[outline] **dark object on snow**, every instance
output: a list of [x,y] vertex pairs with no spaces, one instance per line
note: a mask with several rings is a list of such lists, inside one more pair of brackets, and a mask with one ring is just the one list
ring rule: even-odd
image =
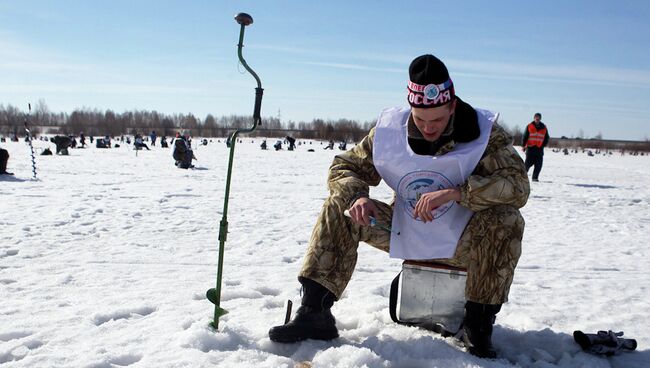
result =
[[586,334],[581,331],[577,330],[573,332],[574,339],[581,347],[585,351],[593,354],[610,356],[619,354],[625,350],[634,351],[637,346],[637,340],[622,338],[624,332],[602,331],[604,330],[599,331],[595,334]]
[[294,138],[290,136],[286,136],[285,140],[289,145],[288,149],[289,151],[293,151],[296,146],[295,143],[295,138]]
[[263,141],[260,146],[262,150],[267,150],[267,145],[266,140],[263,140]]
[[119,144],[115,144],[114,147],[114,148],[118,148],[121,146]]
[[13,174],[7,172],[6,170],[7,164],[9,158],[9,154],[7,150],[3,149],[0,148],[0,175],[8,174],[11,175]]
[[274,147],[276,151],[281,150],[282,148],[282,142],[280,140],[276,141],[276,142],[273,147]]
[[197,158],[193,155],[193,151],[190,144],[187,140],[186,136],[179,136],[174,140],[174,146],[173,157],[175,161],[176,166],[183,169],[187,169],[193,167],[192,160]]
[[168,143],[165,136],[164,135],[161,139],[161,147],[164,148],[168,148]]
[[144,143],[143,138],[140,134],[136,134],[134,138],[134,149],[139,150],[140,150],[143,148],[147,149],[145,150],[150,150],[150,148]]
[[293,304],[291,300],[288,300],[287,303],[287,307],[285,316],[285,320],[284,324],[286,325],[290,320],[292,307]]
[[46,148],[42,151],[41,155],[45,156],[48,155],[53,155],[52,151],[48,148]]
[[65,136],[58,136],[58,135],[49,139],[51,142],[55,143],[56,147],[56,153],[59,154],[64,155],[68,155],[68,146],[69,148],[71,144],[71,140],[69,137]]
[[[334,145],[334,141],[332,140],[330,140],[328,144],[324,149],[325,150],[329,149],[332,150],[333,150]],[[321,143],[322,145],[322,142]]]
[[314,149],[309,149],[306,151],[311,152],[315,152]]
[[98,138],[94,141],[96,141],[96,148],[110,148],[110,141],[108,141],[104,138]]
[[207,146],[208,142],[208,140],[204,138],[202,141],[202,144],[205,146]]
[[343,142],[340,142],[338,148],[340,149],[338,150],[342,150],[345,151],[347,146],[347,143],[345,141],[341,141]]

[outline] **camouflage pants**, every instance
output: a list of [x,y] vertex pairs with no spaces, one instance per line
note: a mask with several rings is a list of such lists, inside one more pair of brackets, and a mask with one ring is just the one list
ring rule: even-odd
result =
[[[473,214],[459,241],[454,257],[450,259],[438,259],[434,261],[467,269],[466,300],[486,304],[500,304],[506,302],[517,262],[521,253],[521,240],[523,236],[524,220],[518,209],[507,205],[499,205]],[[314,280],[328,289],[339,299],[350,280],[356,264],[358,242],[363,241],[383,251],[389,252],[390,233],[375,227],[368,227],[355,224],[342,214],[349,204],[339,197],[330,196],[325,202],[312,234],[309,247],[299,276]],[[376,217],[379,223],[390,224],[392,219],[392,207],[385,203],[373,200],[379,210]]]

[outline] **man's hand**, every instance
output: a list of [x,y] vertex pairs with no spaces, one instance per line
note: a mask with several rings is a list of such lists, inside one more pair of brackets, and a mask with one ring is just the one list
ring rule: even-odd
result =
[[376,217],[377,211],[377,207],[370,199],[365,197],[361,197],[355,201],[348,211],[353,222],[360,225],[366,226],[370,226],[370,216]]
[[452,200],[457,201],[461,200],[460,190],[456,188],[446,189],[422,194],[415,207],[414,212],[415,218],[419,218],[425,222],[433,221],[433,216],[432,211],[444,204]]

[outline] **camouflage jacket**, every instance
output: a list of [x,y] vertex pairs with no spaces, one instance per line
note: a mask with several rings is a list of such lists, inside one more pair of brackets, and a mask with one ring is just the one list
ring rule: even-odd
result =
[[[470,177],[460,188],[461,192],[461,199],[458,203],[476,212],[497,205],[510,205],[520,209],[526,204],[530,190],[529,182],[523,161],[512,145],[512,138],[499,124],[494,124],[486,150]],[[380,183],[381,178],[373,163],[373,144],[375,132],[374,127],[365,138],[353,148],[335,157],[329,171],[328,186],[331,196],[339,196],[351,202],[360,193],[369,193],[369,186],[376,186]],[[454,142],[452,141],[444,145],[437,151],[437,155],[445,154],[454,148]]]

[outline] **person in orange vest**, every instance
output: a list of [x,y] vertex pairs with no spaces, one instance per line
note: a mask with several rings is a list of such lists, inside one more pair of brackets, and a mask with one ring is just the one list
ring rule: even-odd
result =
[[540,121],[542,117],[540,113],[535,113],[533,121],[528,124],[523,136],[523,142],[522,144],[524,152],[526,152],[525,167],[527,172],[531,166],[534,166],[532,180],[535,182],[539,182],[538,178],[541,171],[543,162],[544,148],[547,144],[549,139],[548,129],[546,128],[545,124]]

